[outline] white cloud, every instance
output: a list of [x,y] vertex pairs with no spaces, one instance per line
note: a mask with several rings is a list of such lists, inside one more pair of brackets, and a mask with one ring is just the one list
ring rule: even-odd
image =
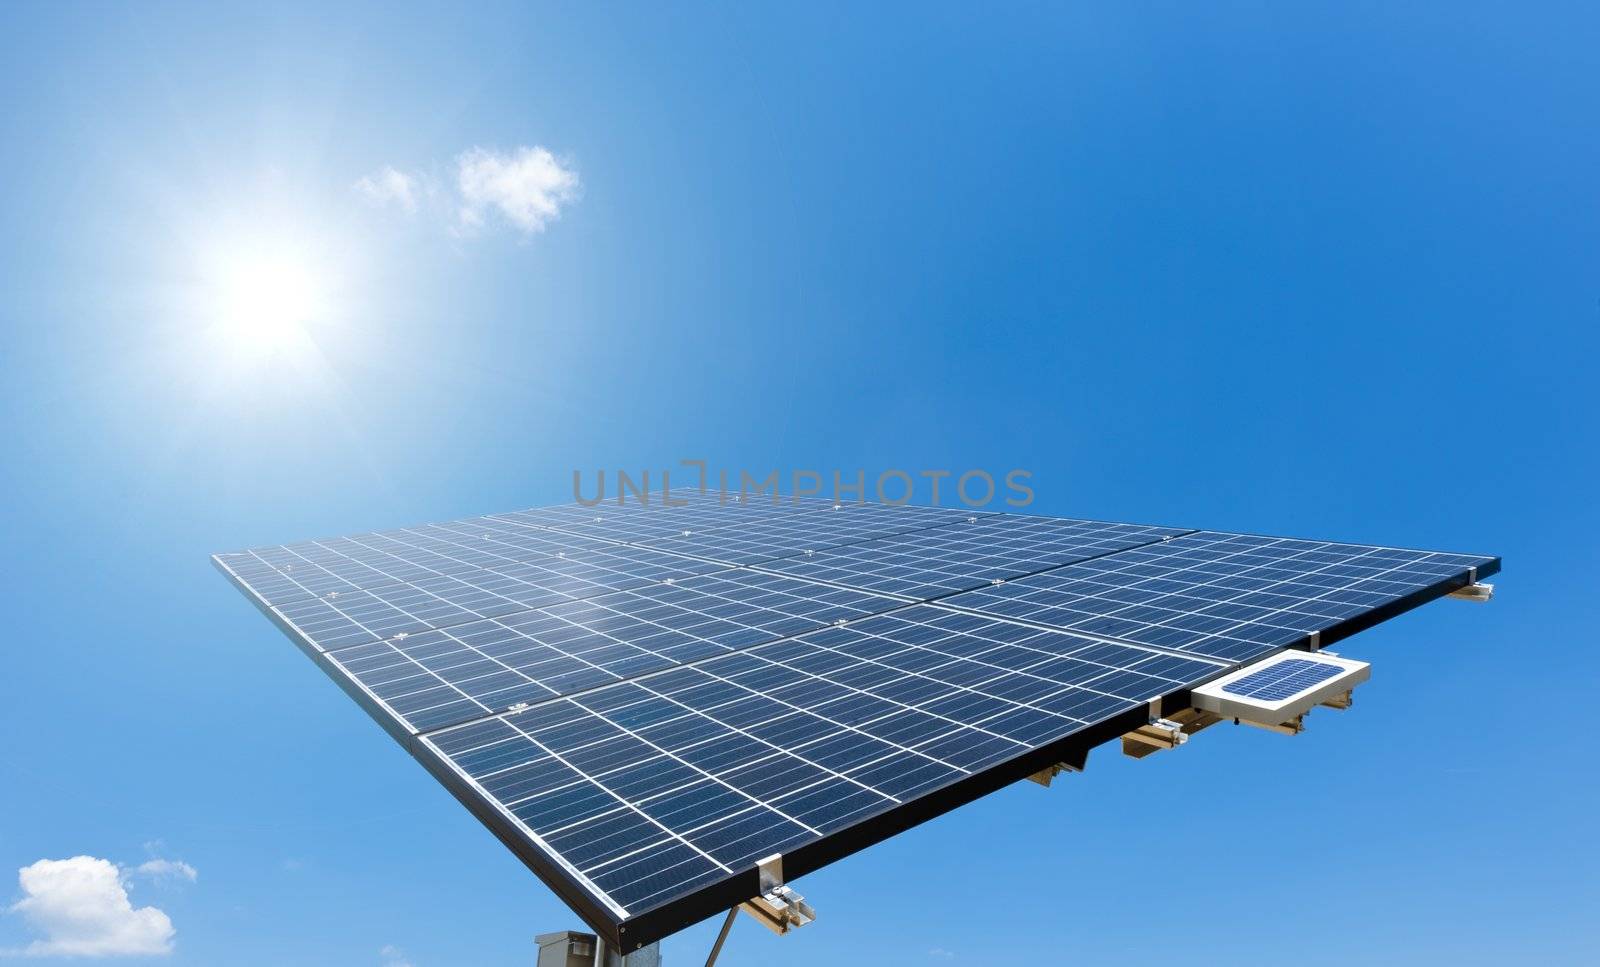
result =
[[407,173],[387,165],[355,181],[353,189],[368,202],[379,208],[396,207],[409,215],[423,214],[444,224],[453,235],[471,235],[498,220],[529,236],[540,232],[581,196],[582,184],[575,168],[561,162],[550,150],[540,146],[521,146],[507,153],[474,146],[456,157],[453,184],[424,173]]
[[950,960],[955,958],[954,952],[940,947],[935,947],[928,951],[929,956],[941,959]]
[[462,228],[475,229],[483,225],[489,212],[496,212],[526,234],[541,232],[547,223],[559,217],[562,207],[578,199],[581,186],[577,171],[561,164],[549,150],[536,146],[519,148],[509,153],[499,153],[476,146],[457,158],[457,179],[461,200],[459,218]]
[[354,185],[355,190],[374,205],[381,207],[394,203],[409,215],[416,212],[421,191],[419,178],[399,171],[390,166],[386,166],[361,178]]
[[387,945],[379,951],[383,959],[383,967],[413,967],[412,963],[406,958],[400,949],[392,945]]
[[[96,956],[170,954],[175,930],[168,915],[156,907],[133,908],[121,870],[109,861],[81,855],[63,860],[41,860],[19,870],[19,881],[24,897],[8,909],[21,917],[44,938],[6,954],[28,956]],[[192,872],[187,864],[175,864]]]
[[153,879],[172,878],[178,878],[193,882],[197,881],[198,871],[191,865],[185,862],[157,858],[145,862],[134,868],[134,872],[147,876]]

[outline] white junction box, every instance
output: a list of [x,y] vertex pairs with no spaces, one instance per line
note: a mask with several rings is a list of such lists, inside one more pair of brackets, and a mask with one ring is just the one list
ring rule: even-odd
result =
[[1192,690],[1192,706],[1226,718],[1234,718],[1265,725],[1275,725],[1291,721],[1317,705],[1336,700],[1369,678],[1370,664],[1332,655],[1292,650],[1273,655]]

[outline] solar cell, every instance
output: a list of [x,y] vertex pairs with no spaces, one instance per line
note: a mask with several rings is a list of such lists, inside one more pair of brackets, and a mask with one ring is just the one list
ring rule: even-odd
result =
[[1188,533],[1181,529],[1117,523],[1008,515],[961,518],[938,526],[762,563],[762,569],[921,601],[1054,567],[1147,544]]
[[672,535],[653,536],[638,543],[645,546],[735,565],[750,565],[909,532],[992,516],[949,509],[846,504],[803,515],[777,516],[701,531],[685,528]]
[[437,575],[464,575],[506,564],[558,557],[585,551],[616,553],[615,543],[556,532],[541,532],[484,517],[328,540],[306,542],[217,555],[218,561],[249,581],[251,588],[269,604],[321,597],[325,595],[396,584]]
[[[828,546],[827,535],[839,535],[840,540],[862,539],[857,534],[883,535],[983,513],[955,509],[799,498],[686,491],[673,497],[683,506],[665,506],[655,494],[653,504],[602,502],[593,506],[566,505],[495,515],[495,520],[564,533],[630,543],[650,543],[661,547],[682,540],[686,549],[719,547],[708,535],[734,528],[756,528],[777,541],[801,533],[812,536],[805,546]],[[729,561],[743,564],[762,557],[746,555]],[[827,521],[812,515],[821,513],[832,515]]]
[[663,582],[624,591],[341,649],[330,657],[412,731],[421,731],[616,682],[900,606],[894,599],[743,570],[729,570],[668,584]]
[[584,552],[532,562],[507,562],[467,576],[436,575],[367,589],[328,592],[317,598],[293,597],[272,608],[273,613],[321,650],[331,651],[403,634],[415,633],[631,588],[662,580],[685,578],[721,568],[713,563],[657,554],[637,548],[619,547],[604,551]]
[[1219,665],[920,605],[629,681],[424,736],[423,742],[448,757],[534,841],[557,853],[619,916],[638,916],[670,896],[724,879],[772,852],[789,852],[983,770],[1114,717],[1219,669]]
[[1315,633],[1324,645],[1423,602],[1499,569],[1497,558],[1218,532],[1199,532],[947,598],[944,603],[954,607],[1242,663],[1281,648],[1307,644]]
[[1344,672],[1343,667],[1326,662],[1298,659],[1286,659],[1258,672],[1245,676],[1223,686],[1222,690],[1229,693],[1271,702],[1282,701],[1320,682],[1325,681]]
[[[686,507],[555,507],[218,555],[215,563],[449,789],[613,945],[627,951],[758,893],[754,860],[780,851],[790,879],[959,805],[1187,705],[1189,690],[1280,648],[1324,644],[1498,570],[1495,558],[1098,522],[820,501],[727,503],[695,494]],[[1229,688],[1287,688],[1297,680],[1246,680]]]
[[686,530],[696,531],[737,525],[743,522],[764,517],[775,517],[810,511],[809,504],[804,510],[781,503],[730,500],[725,504],[715,500],[695,499],[682,506],[661,506],[651,509],[635,504],[602,503],[591,507],[569,506],[557,515],[542,509],[495,515],[497,520],[541,529],[622,542],[632,542],[673,535]]

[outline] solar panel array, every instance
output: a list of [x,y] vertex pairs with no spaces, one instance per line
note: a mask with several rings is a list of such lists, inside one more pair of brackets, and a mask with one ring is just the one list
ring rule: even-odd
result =
[[1312,648],[1494,572],[1494,558],[1137,525],[903,506],[693,497],[680,506],[569,505],[218,555],[215,562],[283,629],[613,945],[628,951],[755,894],[755,860],[783,852],[788,876],[796,876],[1139,725],[1198,685],[1284,647]]

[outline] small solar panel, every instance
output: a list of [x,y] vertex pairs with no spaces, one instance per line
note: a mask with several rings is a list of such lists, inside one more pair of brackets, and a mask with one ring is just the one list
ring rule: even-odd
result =
[[1222,690],[1231,694],[1274,702],[1286,699],[1314,685],[1334,677],[1343,671],[1342,667],[1325,662],[1300,659],[1289,659],[1225,685]]
[[680,507],[575,504],[216,555],[215,563],[260,609],[615,948],[628,951],[757,895],[756,859],[782,852],[786,877],[797,877],[923,821],[1180,709],[1222,680],[1234,703],[1318,685],[1308,667],[1226,677],[1283,648],[1313,649],[1496,572],[1497,558],[1094,521],[984,514],[964,510],[688,495]]
[[1192,707],[1222,717],[1269,726],[1288,726],[1295,732],[1304,726],[1298,719],[1313,708],[1330,700],[1336,707],[1349,708],[1353,689],[1370,678],[1370,664],[1324,652],[1313,656],[1301,651],[1290,650],[1273,654],[1192,688],[1189,700]]

